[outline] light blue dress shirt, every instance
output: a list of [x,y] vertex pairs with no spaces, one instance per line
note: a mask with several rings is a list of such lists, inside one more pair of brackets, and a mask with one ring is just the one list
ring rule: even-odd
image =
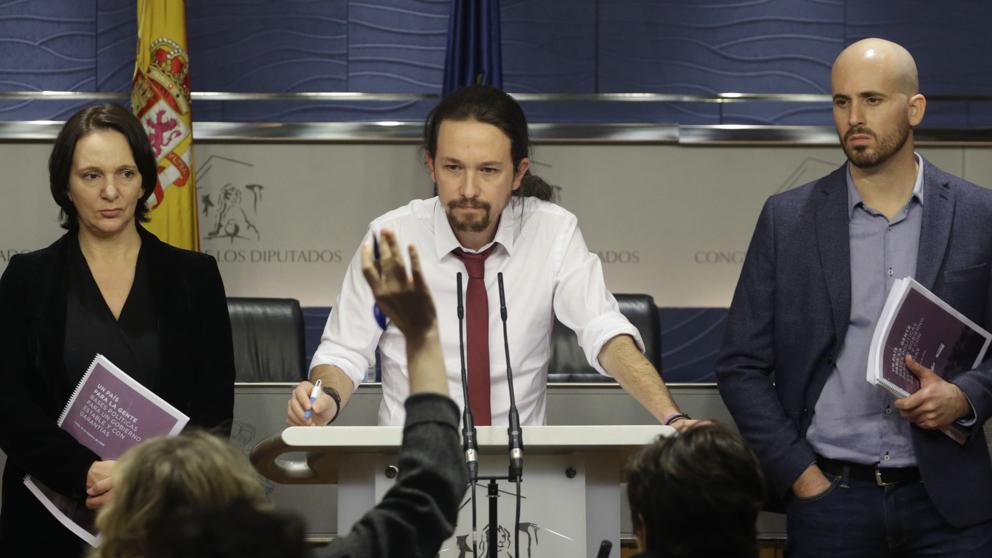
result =
[[908,467],[917,465],[911,438],[911,425],[892,404],[895,398],[866,381],[868,356],[872,335],[888,294],[895,279],[915,276],[923,211],[923,159],[917,155],[918,171],[912,195],[908,202],[891,220],[864,203],[854,184],[848,166],[847,179],[849,210],[849,241],[851,261],[851,311],[847,332],[833,369],[816,404],[806,439],[817,453],[828,458],[866,464],[878,464],[883,467]]

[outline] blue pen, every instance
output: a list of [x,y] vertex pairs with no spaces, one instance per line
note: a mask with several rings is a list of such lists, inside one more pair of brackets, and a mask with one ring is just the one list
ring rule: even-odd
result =
[[310,408],[305,411],[304,418],[309,420],[312,414],[312,407],[316,400],[319,396],[322,390],[322,382],[319,378],[314,385],[309,400],[310,404]]
[[[377,304],[374,303],[373,308],[373,315],[376,322],[383,331],[388,327],[388,320]],[[373,255],[375,263],[379,263],[380,259],[380,252],[377,237],[373,232]]]

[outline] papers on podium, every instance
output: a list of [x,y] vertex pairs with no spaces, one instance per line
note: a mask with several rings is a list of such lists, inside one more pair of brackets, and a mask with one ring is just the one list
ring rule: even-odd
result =
[[[942,300],[910,277],[895,280],[878,321],[871,341],[867,370],[867,381],[886,390],[898,398],[906,397],[920,389],[920,382],[905,365],[905,355],[909,354],[915,360],[945,379],[950,380],[961,372],[973,369],[982,362],[992,339],[992,335]],[[952,426],[942,430],[958,443],[964,443],[964,434],[957,428]]]
[[[57,422],[59,426],[104,460],[116,459],[126,450],[144,440],[157,436],[178,434],[189,420],[187,416],[126,374],[104,356],[97,354],[72,394]],[[24,484],[55,517],[72,532],[93,546],[98,546],[98,537],[93,522],[96,514],[80,502],[59,494],[29,475],[24,478]]]

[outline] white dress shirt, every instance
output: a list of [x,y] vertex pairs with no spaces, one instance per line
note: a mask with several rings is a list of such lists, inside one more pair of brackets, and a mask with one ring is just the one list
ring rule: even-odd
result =
[[[494,241],[498,245],[485,262],[485,282],[488,295],[492,424],[507,424],[509,405],[497,273],[502,272],[507,306],[507,328],[517,407],[523,424],[532,425],[546,423],[546,388],[553,317],[574,331],[589,363],[606,376],[596,357],[605,343],[619,334],[630,334],[643,351],[643,342],[637,329],[619,312],[617,302],[606,287],[600,259],[588,250],[573,214],[553,203],[514,196],[502,213]],[[362,274],[360,249],[351,260],[341,291],[325,326],[319,346],[311,362],[311,369],[322,364],[336,365],[350,377],[357,387],[374,361],[375,347],[380,348],[383,397],[378,416],[380,425],[402,425],[405,417],[403,403],[409,392],[405,343],[402,333],[390,323],[383,332],[373,318],[373,296]],[[413,201],[374,220],[362,244],[385,227],[394,232],[407,260],[406,246],[411,243],[418,249],[424,278],[431,291],[438,314],[439,332],[451,398],[463,407],[455,274],[462,272],[464,290],[469,280],[463,263],[451,252],[460,246],[449,224],[442,203],[436,198]]]

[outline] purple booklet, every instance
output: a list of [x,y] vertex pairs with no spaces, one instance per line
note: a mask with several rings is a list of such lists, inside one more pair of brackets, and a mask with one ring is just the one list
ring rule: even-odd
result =
[[[105,357],[98,354],[78,384],[60,416],[58,424],[78,441],[105,460],[116,459],[130,447],[155,436],[179,434],[188,421],[188,417],[126,374]],[[23,481],[27,487],[55,517],[73,532],[95,547],[99,543],[93,523],[95,514],[80,503],[55,492],[27,475]]]
[[[992,335],[908,276],[895,281],[884,306],[874,333],[870,347],[867,380],[871,383],[882,387],[897,397],[906,397],[920,389],[920,381],[905,367],[905,355],[910,355],[915,360],[947,380],[952,379],[961,372],[973,369],[981,363],[992,339]],[[959,439],[956,433],[948,433],[952,438]]]

